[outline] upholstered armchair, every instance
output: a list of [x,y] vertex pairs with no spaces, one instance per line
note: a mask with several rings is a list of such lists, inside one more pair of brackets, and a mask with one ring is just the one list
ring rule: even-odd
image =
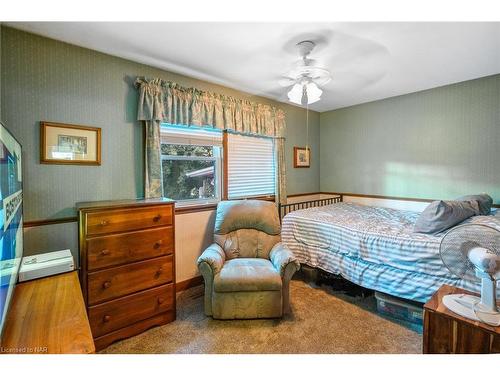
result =
[[255,200],[237,200],[235,201],[223,201],[218,204],[214,232],[214,243],[205,250],[198,260],[198,266],[205,283],[204,307],[206,315],[219,319],[277,318],[290,310],[289,297],[289,281],[300,266],[293,254],[280,243],[281,228],[276,205],[271,202]]

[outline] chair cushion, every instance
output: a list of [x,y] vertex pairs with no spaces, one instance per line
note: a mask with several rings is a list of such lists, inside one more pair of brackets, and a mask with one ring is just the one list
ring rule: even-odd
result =
[[269,254],[274,245],[282,240],[280,235],[270,235],[264,232],[253,229],[240,229],[224,235],[214,234],[214,240],[224,251],[227,260],[235,258],[260,258],[269,259]]
[[282,290],[282,283],[280,275],[269,260],[256,258],[236,258],[225,262],[221,270],[214,278],[214,291],[219,292],[261,291]]
[[254,229],[265,232],[270,235],[277,235],[281,233],[281,228],[277,208],[275,203],[258,200],[235,200],[231,201],[222,201],[218,203],[214,231],[215,234],[226,234],[241,229]]

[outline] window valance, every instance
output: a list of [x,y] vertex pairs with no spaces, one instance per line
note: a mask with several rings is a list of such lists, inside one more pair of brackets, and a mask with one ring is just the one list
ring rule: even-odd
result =
[[171,124],[205,126],[224,130],[225,129],[247,134],[255,134],[279,138],[283,138],[285,133],[285,114],[282,110],[269,105],[238,99],[224,95],[181,86],[176,83],[159,79],[148,79],[140,77],[136,79],[136,85],[139,91],[138,114],[138,120],[167,122]]
[[208,127],[224,130],[230,130],[240,133],[274,137],[273,141],[276,164],[276,201],[282,203],[286,202],[286,186],[284,145],[285,125],[285,116],[284,111],[269,105],[238,99],[228,96],[204,91],[193,88],[185,88],[173,82],[157,79],[149,79],[138,77],[135,82],[139,91],[138,104],[138,120],[143,121],[145,128],[145,195],[148,199],[164,196],[161,160],[161,137],[160,126],[162,122],[176,125]]

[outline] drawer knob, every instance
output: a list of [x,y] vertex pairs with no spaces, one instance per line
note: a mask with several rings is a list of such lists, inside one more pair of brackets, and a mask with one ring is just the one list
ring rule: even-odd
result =
[[159,305],[163,304],[165,301],[165,299],[161,297],[159,297],[158,300],[157,299]]
[[162,240],[158,240],[154,245],[155,250],[156,249],[160,248],[163,243],[163,242]]
[[161,275],[163,271],[163,267],[159,267],[159,268],[156,272],[155,276],[158,277]]
[[109,315],[105,315],[103,318],[103,322],[105,322],[105,323],[110,321],[111,320],[111,316]]
[[107,281],[105,282],[104,282],[102,286],[103,286],[103,289],[106,289],[110,287],[111,285],[111,281]]
[[107,255],[111,252],[107,249],[103,249],[100,254],[103,256]]
[[102,220],[100,223],[101,226],[105,226],[109,224],[110,223],[106,220]]
[[161,215],[160,214],[156,215],[154,218],[153,216],[153,221],[156,222],[157,222],[161,219]]

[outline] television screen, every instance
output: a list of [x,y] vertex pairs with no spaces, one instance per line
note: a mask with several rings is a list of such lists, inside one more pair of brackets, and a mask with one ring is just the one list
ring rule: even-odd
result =
[[21,157],[21,146],[5,127],[1,122],[0,125],[0,335],[3,331],[4,325],[10,301],[12,297],[14,287],[17,281],[17,277],[22,255],[23,246],[22,211],[22,180]]

